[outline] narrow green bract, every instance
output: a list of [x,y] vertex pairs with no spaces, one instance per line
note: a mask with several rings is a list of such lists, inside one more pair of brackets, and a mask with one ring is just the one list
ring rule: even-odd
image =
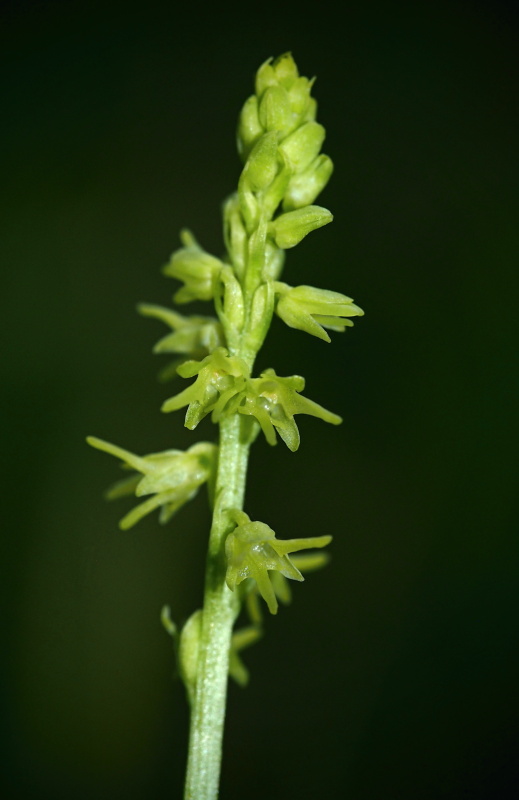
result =
[[[197,442],[185,452],[172,449],[142,457],[91,436],[88,443],[120,459],[134,473],[108,490],[109,499],[131,494],[148,497],[121,520],[120,527],[126,529],[157,508],[160,522],[166,522],[207,483],[214,518],[210,532],[203,608],[195,611],[180,632],[170,618],[168,606],[163,609],[162,622],[173,638],[178,659],[178,671],[185,683],[192,714],[185,798],[213,800],[217,794],[228,673],[244,686],[249,676],[238,652],[262,636],[261,597],[273,615],[278,611],[278,601],[290,602],[288,580],[303,581],[302,571],[320,568],[327,560],[324,553],[288,556],[302,550],[321,548],[331,541],[330,535],[280,540],[266,523],[250,520],[243,507],[249,448],[261,431],[270,445],[276,445],[278,435],[292,452],[300,447],[300,435],[294,416],[303,413],[337,425],[342,419],[303,395],[305,381],[300,375],[281,377],[270,367],[254,375],[254,361],[266,337],[274,312],[289,326],[330,342],[329,331],[344,331],[362,311],[346,294],[305,285],[290,285],[280,280],[287,252],[308,235],[332,221],[332,213],[314,202],[334,171],[330,157],[321,153],[326,131],[316,119],[317,104],[311,94],[313,81],[301,76],[290,53],[262,64],[256,76],[255,93],[246,101],[238,118],[237,145],[243,164],[236,191],[223,204],[223,235],[226,252],[221,258],[207,253],[189,230],[181,233],[182,247],[173,253],[163,272],[180,283],[173,300],[183,305],[195,300],[213,302],[215,316],[186,316],[175,310],[150,304],[139,305],[140,314],[162,321],[169,329],[153,349],[157,353],[175,354],[176,360],[161,373],[165,379],[176,375],[191,382],[163,402],[164,413],[185,409],[185,426],[193,431],[207,416],[220,427],[219,443]],[[233,632],[233,626],[243,606],[250,619],[248,626]]]

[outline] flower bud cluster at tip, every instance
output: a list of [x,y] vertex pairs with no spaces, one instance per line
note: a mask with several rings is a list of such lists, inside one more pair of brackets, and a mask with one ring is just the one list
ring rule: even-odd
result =
[[183,247],[176,251],[164,269],[165,274],[184,282],[173,298],[181,304],[194,300],[214,300],[223,331],[216,346],[225,345],[233,352],[256,353],[264,340],[274,311],[288,325],[330,342],[327,330],[342,331],[353,324],[348,318],[364,314],[346,295],[304,286],[289,287],[278,280],[283,269],[285,251],[295,246],[308,234],[333,220],[330,211],[313,203],[326,185],[333,171],[332,161],[320,151],[325,137],[324,127],[316,121],[317,104],[311,94],[314,80],[301,76],[290,53],[286,53],[276,59],[268,59],[257,71],[254,93],[245,103],[240,114],[237,133],[238,150],[244,162],[237,192],[227,199],[223,208],[226,258],[219,259],[206,252],[188,230],[181,233]]
[[299,75],[297,67],[290,53],[286,53],[274,60],[269,59],[258,69],[255,82],[255,94],[246,101],[240,114],[237,135],[238,151],[249,169],[251,188],[265,190],[279,175],[278,202],[283,202],[283,210],[287,211],[311,205],[327,183],[333,170],[333,165],[328,156],[319,154],[325,137],[324,127],[316,122],[317,104],[311,93],[314,80]]
[[332,536],[325,536],[283,540],[277,539],[274,531],[267,524],[257,521],[253,523],[245,512],[236,510],[230,513],[237,525],[226,539],[225,547],[227,564],[226,583],[233,592],[245,580],[252,579],[272,614],[277,614],[278,606],[276,593],[270,573],[274,571],[289,579],[300,581],[305,579],[288,555],[302,550],[326,547],[331,542]]
[[[310,232],[330,222],[333,217],[328,210],[313,204],[332,174],[333,165],[329,157],[320,153],[325,136],[324,127],[315,121],[317,105],[310,93],[314,81],[300,75],[290,52],[274,60],[270,59],[261,66],[256,76],[255,93],[245,102],[239,118],[237,134],[238,150],[244,162],[237,193],[226,206],[225,224],[227,245],[231,261],[240,272],[250,268],[244,244],[263,221],[267,222],[267,245],[281,251],[294,247]],[[270,271],[263,278],[277,279],[283,260],[278,257],[279,269]],[[238,252],[234,253],[234,245],[238,245]],[[281,213],[276,215],[281,205]]]

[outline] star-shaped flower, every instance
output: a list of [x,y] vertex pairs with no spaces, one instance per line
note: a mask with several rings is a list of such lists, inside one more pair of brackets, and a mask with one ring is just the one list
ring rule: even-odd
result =
[[277,613],[278,605],[276,595],[268,571],[276,570],[287,578],[300,581],[305,579],[290,559],[287,554],[302,550],[325,547],[331,540],[331,536],[314,537],[286,540],[277,539],[274,531],[264,523],[251,521],[247,514],[241,511],[232,511],[231,516],[238,525],[227,537],[225,546],[227,562],[226,583],[233,592],[241,582],[249,578],[255,580],[258,590],[267,604],[272,615]]
[[[247,366],[243,360],[237,357],[229,357],[226,348],[220,347],[201,361],[187,361],[177,369],[179,375],[186,378],[197,376],[196,381],[180,393],[169,399],[161,406],[164,412],[174,411],[187,405],[185,424],[189,429],[193,430],[207,414],[214,412],[213,417],[216,421],[224,413],[230,413],[242,399],[240,393],[245,386],[246,378],[249,374]],[[234,397],[234,404],[228,404]]]
[[143,517],[155,509],[160,508],[159,522],[165,523],[174,515],[179,508],[194,497],[202,484],[209,480],[213,473],[217,446],[208,442],[201,442],[194,445],[186,451],[170,450],[141,457],[110,443],[95,437],[87,437],[87,441],[91,446],[120,458],[123,462],[123,466],[131,467],[143,476],[137,474],[118,482],[107,491],[107,499],[113,499],[133,493],[138,497],[146,495],[153,495],[128,513],[119,523],[120,529],[127,530]]
[[223,266],[223,262],[206,252],[198,243],[190,231],[184,229],[181,233],[181,240],[184,246],[173,253],[169,262],[163,269],[164,274],[185,283],[174,295],[174,301],[179,304],[189,302],[193,300],[211,300],[214,295],[215,283]]
[[305,414],[317,417],[332,424],[341,424],[342,418],[300,394],[306,384],[302,376],[278,377],[273,369],[269,369],[260,374],[260,378],[247,380],[246,400],[237,408],[240,413],[254,416],[259,423],[269,444],[276,445],[276,430],[291,451],[296,451],[300,443],[300,437],[298,428],[294,418],[294,414]]
[[224,342],[224,337],[221,325],[215,317],[202,316],[198,315],[185,316],[172,309],[152,304],[139,304],[137,311],[144,316],[153,317],[162,321],[171,328],[171,332],[159,340],[153,349],[153,353],[176,353],[189,355],[193,358],[203,358]]
[[330,343],[330,338],[324,328],[337,331],[341,331],[354,325],[348,317],[364,315],[362,309],[355,305],[352,299],[339,293],[304,285],[293,287],[277,281],[274,285],[276,293],[280,295],[276,308],[276,313],[290,327],[305,331]]
[[197,315],[185,316],[171,309],[153,304],[139,304],[138,310],[143,316],[152,317],[160,320],[170,327],[171,332],[159,340],[153,348],[153,352],[157,354],[168,353],[177,353],[185,357],[178,358],[168,364],[159,371],[159,380],[166,381],[178,376],[177,369],[188,357],[192,359],[202,359],[216,348],[224,344],[224,336],[221,324],[217,318]]

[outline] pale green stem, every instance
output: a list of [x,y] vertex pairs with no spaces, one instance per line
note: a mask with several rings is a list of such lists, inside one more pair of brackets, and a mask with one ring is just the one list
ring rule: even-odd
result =
[[236,414],[220,422],[219,462],[216,481],[215,504],[207,558],[205,590],[201,639],[199,646],[198,664],[195,696],[191,711],[191,723],[185,793],[185,800],[215,800],[218,792],[226,702],[230,646],[233,626],[240,609],[240,603],[237,595],[229,590],[225,582],[226,568],[224,546],[226,536],[233,526],[226,513],[229,508],[242,509],[244,496],[249,445],[240,441],[241,415]]
[[[238,412],[220,422],[219,453],[215,492],[215,503],[207,557],[204,602],[197,666],[196,687],[191,709],[191,722],[185,792],[184,800],[216,800],[218,794],[226,703],[230,649],[233,625],[240,611],[240,599],[226,586],[225,538],[236,525],[227,513],[230,509],[243,509],[247,467],[250,444],[243,441],[240,435],[243,418]],[[244,290],[245,320],[241,333],[235,336],[222,319],[231,356],[240,356],[251,370],[258,350],[266,332],[251,341],[251,310],[253,291],[257,287],[265,252],[256,254],[256,264],[248,266]]]

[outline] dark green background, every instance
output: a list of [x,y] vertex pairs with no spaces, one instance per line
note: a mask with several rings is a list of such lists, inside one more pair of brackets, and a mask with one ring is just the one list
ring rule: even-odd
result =
[[511,4],[451,2],[341,4],[344,19],[319,2],[305,8],[281,2],[206,9],[200,4],[20,2],[3,5],[0,28],[2,123],[1,129],[2,401],[4,656],[2,660],[4,797],[153,800],[181,797],[188,721],[183,688],[172,680],[171,643],[159,625],[159,610],[166,601],[180,622],[200,604],[208,512],[202,496],[163,529],[150,517],[124,535],[116,527],[128,504],[105,505],[101,491],[118,475],[115,461],[84,446],[84,435],[95,434],[140,453],[183,446],[215,435],[208,420],[193,434],[182,427],[182,415],[160,415],[160,404],[173,390],[154,380],[161,361],[149,352],[164,328],[134,314],[137,301],[168,303],[174,286],[159,273],[187,224],[210,251],[221,252],[220,202],[236,186],[235,121],[258,65],[268,57],[291,49],[303,74],[318,75],[315,91],[336,171],[320,202],[335,213],[335,223],[311,236],[288,256],[285,279],[347,292],[366,310],[366,316],[329,346],[275,322],[257,366],[307,376],[307,395],[345,417],[340,429],[303,417],[299,453],[258,442],[253,451],[246,510],[285,537],[334,533],[332,564],[294,589],[294,604],[267,621],[266,639],[244,655],[253,677],[246,691],[230,686],[221,798],[348,798],[355,800],[517,797],[517,621],[518,607],[517,398],[517,17]]

